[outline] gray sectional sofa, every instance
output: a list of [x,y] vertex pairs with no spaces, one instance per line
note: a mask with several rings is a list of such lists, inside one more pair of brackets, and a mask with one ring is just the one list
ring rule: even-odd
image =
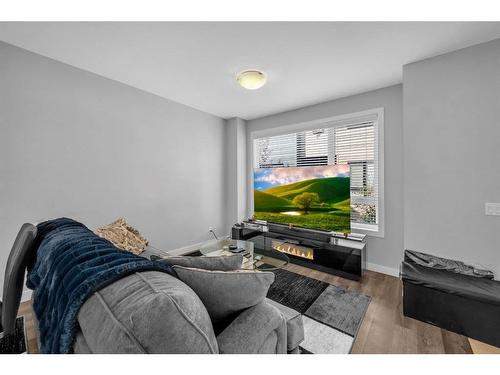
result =
[[[242,311],[223,331],[216,335],[205,307],[194,291],[181,281],[167,274],[153,271],[134,274],[112,284],[93,295],[82,307],[78,316],[79,330],[74,347],[75,353],[287,353],[288,335],[287,318],[275,305],[266,301]],[[290,334],[295,335],[296,325],[292,325]],[[289,349],[294,350],[299,343],[295,341],[293,347]],[[288,319],[292,324],[294,319]]]
[[[299,344],[304,338],[304,333],[301,314],[267,299],[238,313],[221,331],[216,333],[206,309],[200,299],[190,287],[178,279],[169,274],[153,271],[132,274],[117,281],[95,293],[86,301],[79,311],[77,333],[73,348],[73,353],[297,353]],[[26,224],[21,228],[9,258],[9,266],[5,276],[6,283],[10,288],[4,290],[4,303],[2,307],[2,323],[6,332],[13,328],[13,317],[19,306],[19,292],[22,286],[27,263],[33,256],[29,249],[30,245],[29,239],[33,237],[34,226]]]

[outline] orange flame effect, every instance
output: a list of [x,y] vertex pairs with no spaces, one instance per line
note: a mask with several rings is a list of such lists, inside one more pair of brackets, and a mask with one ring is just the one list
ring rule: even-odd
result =
[[273,244],[273,248],[278,251],[288,254],[304,258],[311,260],[314,260],[314,254],[312,249],[296,245],[287,244],[285,243],[286,244],[274,245]]

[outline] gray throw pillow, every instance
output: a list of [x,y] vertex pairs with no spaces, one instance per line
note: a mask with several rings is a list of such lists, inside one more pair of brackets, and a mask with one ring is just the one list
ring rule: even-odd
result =
[[274,282],[275,276],[273,272],[249,271],[244,270],[224,272],[174,266],[174,269],[181,280],[194,290],[205,306],[213,322],[219,322],[231,317],[235,313],[258,304],[264,300],[267,294],[270,285]]
[[154,260],[161,261],[173,266],[175,265],[192,268],[196,268],[214,271],[232,271],[241,269],[243,260],[243,255],[239,254],[223,256],[167,256],[156,259],[151,259]]

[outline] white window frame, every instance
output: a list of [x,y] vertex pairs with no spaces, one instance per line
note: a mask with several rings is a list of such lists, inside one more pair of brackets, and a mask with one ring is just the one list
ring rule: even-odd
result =
[[253,189],[254,183],[253,179],[254,163],[254,140],[260,138],[282,135],[297,132],[348,125],[366,121],[373,121],[375,129],[375,162],[378,169],[376,187],[378,190],[378,205],[377,214],[378,230],[374,230],[370,225],[359,223],[352,223],[352,232],[366,234],[370,236],[383,238],[385,234],[384,173],[384,108],[380,107],[364,111],[303,122],[250,132],[247,146],[247,160],[248,172],[247,179],[249,188],[247,201],[248,205],[248,216],[252,218],[254,205],[253,198]]

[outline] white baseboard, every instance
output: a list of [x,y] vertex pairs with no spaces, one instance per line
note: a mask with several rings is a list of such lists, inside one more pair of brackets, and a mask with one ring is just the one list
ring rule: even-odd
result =
[[366,266],[368,270],[381,273],[396,277],[399,277],[399,269],[397,269],[380,265],[372,263],[366,262]]
[[21,302],[25,302],[31,300],[32,294],[32,290],[26,289],[28,290],[24,290],[21,297]]

